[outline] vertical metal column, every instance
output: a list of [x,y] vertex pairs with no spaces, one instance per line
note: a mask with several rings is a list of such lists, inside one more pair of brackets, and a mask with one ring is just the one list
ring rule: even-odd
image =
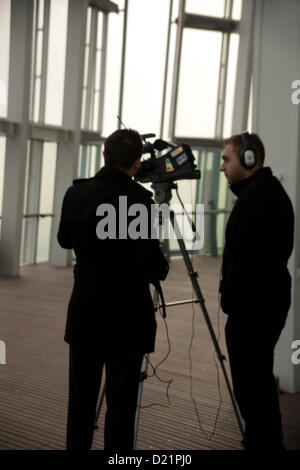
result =
[[163,139],[163,134],[165,115],[165,110],[166,96],[167,86],[168,70],[169,56],[170,46],[171,26],[172,16],[173,4],[173,0],[170,0],[169,10],[168,25],[167,43],[166,48],[166,55],[165,64],[164,79],[163,94],[162,103],[161,116],[160,133],[159,137]]
[[[35,37],[33,53],[33,62],[34,60],[32,79],[32,96],[31,117],[32,121],[34,118],[35,100],[39,98],[38,118],[38,123],[44,123],[45,117],[46,87],[48,52],[49,33],[50,11],[50,0],[44,0],[43,18],[42,26],[39,22],[41,5],[41,0],[36,1],[35,23],[34,27],[35,33]],[[31,140],[30,147],[27,195],[27,201],[25,211],[26,214],[39,214],[39,209],[41,182],[41,177],[43,154],[43,141]],[[23,220],[24,228],[23,253],[21,263],[30,264],[36,263],[37,244],[39,223],[39,217],[31,217]],[[38,52],[38,32],[42,32],[43,37],[41,64],[41,71],[36,71],[36,64],[39,59],[37,56]],[[35,84],[37,79],[40,79],[40,86],[39,97],[36,95]]]
[[118,128],[121,128],[121,124],[123,108],[123,104],[124,84],[125,69],[126,53],[127,31],[128,13],[129,0],[125,0],[124,13],[123,39],[122,50],[121,74],[120,79],[119,103],[119,116],[120,120],[118,121]]
[[85,129],[92,129],[93,125],[93,108],[94,96],[95,74],[95,69],[96,47],[97,38],[98,16],[98,12],[96,8],[92,8],[91,15],[90,37],[89,46],[88,69],[87,85],[86,96],[85,121]]
[[[215,138],[222,139],[223,135],[224,115],[225,110],[226,88],[227,77],[228,63],[229,47],[230,43],[230,33],[226,32],[223,33],[222,42],[219,75],[218,95],[217,102],[216,124],[215,127]],[[227,0],[225,6],[224,18],[225,17],[231,18],[232,10],[232,0]]]
[[52,228],[50,246],[50,264],[58,266],[65,266],[71,262],[71,254],[59,247],[57,240],[57,234],[63,197],[67,188],[72,184],[72,179],[76,177],[80,143],[81,139],[80,122],[81,124],[82,90],[84,67],[85,37],[86,33],[86,21],[88,4],[88,0],[69,0],[69,6],[66,55],[66,64],[64,94],[63,119],[62,127],[72,131],[73,135],[71,140],[67,142],[62,142],[58,144],[58,149],[55,184],[54,201],[53,207],[54,217],[52,224]]
[[185,0],[180,0],[178,21],[178,25],[176,41],[175,60],[174,65],[173,80],[171,100],[170,120],[169,127],[169,138],[174,141],[176,120],[177,102],[178,91],[179,81],[179,75],[181,58],[182,46],[182,40],[184,23],[185,9]]
[[9,83],[8,104],[8,120],[18,123],[19,127],[18,131],[15,135],[7,137],[3,200],[3,216],[1,228],[0,255],[0,271],[1,275],[14,276],[19,275],[19,266],[21,245],[22,223],[25,177],[27,148],[29,131],[30,85],[33,20],[34,0],[11,0],[11,22],[10,45]]
[[254,17],[255,5],[255,0],[243,1],[242,13],[239,30],[240,36],[238,59],[236,77],[237,75],[234,103],[234,109],[232,127],[232,133],[239,133],[247,128],[250,91],[252,69],[253,57]]
[[45,114],[46,92],[46,80],[47,76],[48,54],[49,31],[50,15],[50,0],[44,0],[44,14],[43,37],[42,61],[41,87],[40,96],[39,121],[44,123],[45,119]]
[[[236,76],[237,77],[235,90],[234,103],[234,110],[232,124],[232,134],[239,133],[246,129],[247,126],[251,79],[253,56],[254,19],[255,5],[255,0],[248,0],[243,2],[242,12],[239,30],[240,38]],[[231,210],[235,199],[231,191],[227,191],[226,209]]]
[[100,82],[99,86],[100,92],[99,100],[98,121],[98,128],[100,135],[102,135],[103,125],[104,100],[105,98],[105,84],[106,70],[107,48],[108,22],[108,13],[103,13],[102,37],[101,52],[101,63]]

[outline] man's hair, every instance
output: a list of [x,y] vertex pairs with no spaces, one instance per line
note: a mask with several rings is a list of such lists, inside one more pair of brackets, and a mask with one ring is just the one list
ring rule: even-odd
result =
[[108,136],[104,143],[105,161],[106,166],[109,166],[124,169],[128,169],[132,167],[135,161],[141,157],[143,150],[143,144],[141,135],[136,130],[130,129],[120,129]]
[[[257,134],[253,133],[249,135],[249,144],[251,148],[252,149],[253,149],[257,157],[258,162],[261,166],[262,165],[264,164],[265,154],[265,149],[263,144],[261,140]],[[238,135],[234,135],[229,138],[225,139],[223,143],[223,147],[226,145],[232,145],[235,151],[239,156],[243,148],[243,143],[242,136],[243,135],[239,134]]]

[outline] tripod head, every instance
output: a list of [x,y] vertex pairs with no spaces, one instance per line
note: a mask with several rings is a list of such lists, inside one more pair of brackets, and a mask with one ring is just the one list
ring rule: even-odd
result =
[[155,196],[154,197],[156,203],[160,204],[164,204],[164,203],[168,204],[171,200],[172,196],[172,189],[178,189],[178,185],[176,183],[172,182],[168,181],[170,182],[153,183],[150,188],[153,188]]

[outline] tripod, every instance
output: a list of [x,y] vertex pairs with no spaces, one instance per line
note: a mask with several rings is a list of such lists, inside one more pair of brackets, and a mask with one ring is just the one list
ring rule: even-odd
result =
[[[219,361],[221,366],[225,381],[233,407],[237,422],[242,436],[244,439],[244,430],[227,373],[224,363],[226,359],[221,350],[212,325],[198,281],[198,274],[194,269],[183,239],[181,236],[174,212],[170,210],[170,220],[180,248],[181,253],[197,299],[188,300],[164,304],[166,307],[175,306],[192,303],[198,303],[201,309]],[[171,190],[178,188],[176,183],[166,182],[168,183],[158,183],[151,185],[155,192],[155,199],[158,204],[169,203],[172,196]],[[147,377],[148,361],[146,360],[145,370],[141,374],[138,395],[136,415],[135,419],[134,448],[136,448],[137,435],[138,429],[139,417],[142,394],[143,382]],[[99,401],[99,403],[96,420],[97,423],[105,392],[105,386]],[[158,293],[156,288],[153,299],[156,311],[158,307]],[[193,223],[190,219],[189,221],[195,234],[196,229]],[[179,197],[180,202],[182,203]]]
[[[189,300],[170,303],[165,304],[166,307],[177,306],[192,303],[198,303],[201,309],[213,343],[218,359],[220,363],[234,411],[242,437],[244,438],[244,430],[228,377],[224,362],[227,358],[222,353],[212,325],[198,281],[198,274],[194,269],[178,226],[174,212],[170,210],[170,219],[174,232],[177,236],[177,239],[184,262],[194,290],[197,300]],[[166,182],[168,183],[158,183],[151,185],[155,192],[155,200],[158,204],[169,203],[172,196],[171,190],[175,188],[177,192],[178,187],[176,183]],[[143,382],[147,376],[148,361],[146,361],[146,369],[142,374],[140,383],[137,408],[135,426],[135,445],[136,443],[137,433],[139,417],[141,397]],[[156,290],[154,296],[154,304],[157,310],[157,302],[158,296]],[[191,219],[188,219],[191,225],[194,233],[195,233],[196,229]],[[177,193],[179,199],[182,205],[182,201]]]

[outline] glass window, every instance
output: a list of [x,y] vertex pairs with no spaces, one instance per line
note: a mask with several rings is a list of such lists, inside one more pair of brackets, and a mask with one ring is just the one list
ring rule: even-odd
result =
[[216,110],[217,106],[218,87],[220,60],[222,37],[222,33],[216,32],[193,29],[185,29],[183,33],[182,54],[179,78],[178,99],[175,131],[175,135],[179,136],[194,137],[204,137],[211,138],[215,137]]
[[239,34],[231,34],[230,37],[229,53],[228,60],[227,78],[226,85],[225,101],[224,120],[223,133],[224,137],[229,137],[232,132],[232,121],[233,115],[234,99],[236,79],[236,74],[238,54],[239,42]]
[[224,15],[225,0],[186,0],[186,6],[185,8],[186,12],[191,13],[208,16],[223,17]]
[[39,2],[38,20],[38,28],[43,28],[44,22],[44,0],[38,0]]
[[48,56],[47,75],[46,105],[45,112],[45,122],[54,125],[61,125],[62,123],[63,100],[64,88],[65,64],[67,29],[68,0],[51,0],[50,11],[49,40]]
[[[53,199],[54,193],[55,173],[56,165],[57,143],[49,143],[45,142],[43,146],[43,157],[41,177],[40,203],[39,208],[39,214],[51,214],[53,210]],[[50,217],[45,217],[43,218],[39,218],[38,228],[37,255],[36,262],[45,262],[49,261],[49,254],[52,218]]]
[[125,75],[124,88],[123,111],[122,119],[126,127],[132,127],[143,133],[152,132],[156,134],[160,131],[161,107],[163,88],[169,8],[169,2],[158,0],[130,0],[129,5]]
[[36,260],[37,263],[48,262],[49,260],[50,239],[51,233],[51,228],[52,220],[49,218],[39,218],[38,233],[37,249]]
[[241,19],[242,7],[242,0],[234,0],[232,14],[232,18],[235,20],[239,20]]
[[102,132],[104,136],[107,136],[118,128],[118,121],[117,116],[119,112],[119,99],[122,52],[123,25],[124,17],[124,12],[120,12],[119,14],[110,13],[108,19],[108,30],[107,53],[107,57],[105,77],[105,94],[104,105],[103,128]]
[[0,65],[1,63],[0,70],[0,117],[7,117],[8,86],[9,66],[9,51],[10,29],[10,0],[1,0],[0,3]]
[[102,145],[82,145],[80,148],[80,152],[78,164],[78,178],[89,178],[94,176],[103,165],[104,163],[102,156]]
[[41,213],[52,213],[53,207],[54,185],[55,180],[56,158],[57,148],[57,144],[52,142],[44,142],[43,147],[43,158],[41,180],[40,204],[39,211]]

